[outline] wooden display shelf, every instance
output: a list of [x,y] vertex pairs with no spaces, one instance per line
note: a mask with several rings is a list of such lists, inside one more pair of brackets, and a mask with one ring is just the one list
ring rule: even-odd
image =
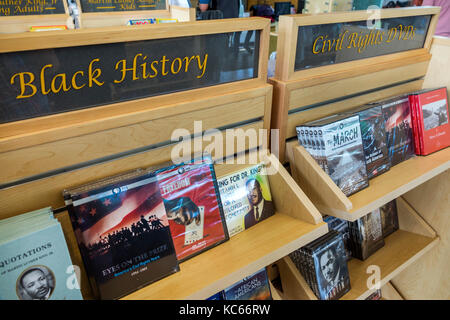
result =
[[[180,264],[179,272],[130,294],[122,299],[205,299],[257,271],[271,264],[304,245],[326,233],[328,229],[327,223],[321,222],[320,214],[296,184],[274,155],[263,157],[267,166],[274,166],[278,169],[274,175],[268,175],[273,201],[277,212],[272,216],[249,229],[234,236],[228,241]],[[233,171],[241,169],[246,164],[223,164],[215,166],[217,177],[224,176]]]
[[193,258],[181,264],[179,272],[128,295],[123,299],[205,299],[284,256],[326,232],[327,226],[323,224],[313,225],[277,212],[275,215],[247,230],[233,237],[228,241]]
[[[397,201],[400,229],[396,231],[385,239],[385,245],[380,249],[364,261],[353,258],[348,263],[348,267],[350,276],[351,290],[342,297],[341,300],[358,300],[365,299],[377,289],[369,289],[367,285],[369,278],[373,278],[374,274],[368,271],[369,266],[378,266],[381,272],[380,287],[386,285],[389,281],[431,249],[440,241],[436,234],[402,198],[398,198]],[[289,257],[285,257],[278,263],[280,271],[285,298],[290,299],[302,299],[317,300],[317,298]]]
[[436,176],[450,168],[450,147],[427,156],[416,156],[393,167],[387,172],[369,181],[369,187],[347,197],[321,168],[303,147],[298,145],[298,141],[289,141],[287,145],[287,156],[289,160],[293,176],[302,189],[314,203],[321,213],[352,221],[356,220],[374,210]]

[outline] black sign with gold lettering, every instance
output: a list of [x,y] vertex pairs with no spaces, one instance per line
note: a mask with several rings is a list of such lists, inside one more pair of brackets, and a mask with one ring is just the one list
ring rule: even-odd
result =
[[123,11],[150,10],[167,10],[166,0],[79,0],[82,8],[82,12],[100,12]]
[[[259,45],[259,31],[243,31],[245,32],[204,35],[174,38],[62,48],[6,53],[0,54],[0,123],[35,117],[135,99],[210,86],[258,77]],[[253,33],[247,37],[247,32]]]
[[65,10],[63,2],[64,0],[0,0],[0,16],[10,16],[33,15],[62,14],[64,14]]
[[295,71],[356,60],[390,54],[414,49],[423,48],[431,18],[431,15],[417,16],[383,19],[376,21],[363,21],[317,25],[302,26],[298,27],[298,36],[295,63]]

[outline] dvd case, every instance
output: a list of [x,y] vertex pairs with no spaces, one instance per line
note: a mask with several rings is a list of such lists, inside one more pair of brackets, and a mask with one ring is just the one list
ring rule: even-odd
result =
[[273,215],[275,211],[270,191],[270,187],[265,168],[263,162],[220,178],[218,181],[220,195],[229,235],[231,237],[263,220]]
[[383,238],[385,238],[394,232],[399,229],[399,224],[397,211],[396,200],[392,200],[380,208],[381,220],[382,224]]
[[[301,135],[303,129],[305,133],[309,131],[309,136],[317,137],[317,144],[320,150],[317,154],[317,148],[313,148],[309,142],[305,147],[306,149],[337,185],[342,190],[344,194],[348,196],[365,188],[369,185],[364,153],[359,116],[357,115],[339,114],[304,124],[306,125],[296,127],[297,131]],[[298,134],[299,143],[303,143],[302,139]],[[313,132],[317,132],[316,136]]]
[[391,167],[396,165],[414,156],[414,142],[411,115],[411,111],[408,96],[403,95],[376,103],[376,105],[381,105],[385,123],[386,134],[388,153]]
[[119,298],[146,285],[178,271],[179,267],[171,235],[162,197],[160,192],[156,173],[138,170],[131,173],[101,180],[87,185],[64,191],[64,195],[80,251],[95,293],[101,299],[109,300]]
[[204,157],[156,170],[161,192],[166,210],[178,260],[182,262],[229,239],[228,233],[212,161],[210,157]]
[[365,260],[375,252],[384,246],[384,242],[381,218],[380,209],[378,208],[357,220],[349,223],[350,233],[350,242],[351,244],[353,257],[361,260]]
[[383,173],[390,169],[390,163],[388,155],[387,142],[386,137],[385,122],[382,111],[382,107],[378,105],[365,105],[345,113],[358,114],[360,119],[361,132],[368,177],[370,179]]
[[346,220],[331,216],[327,215],[323,217],[323,221],[327,223],[328,225],[329,230],[334,230],[340,232],[343,236],[344,245],[346,250],[347,257],[347,261],[351,259],[352,257],[351,247],[350,242],[350,232],[349,228],[348,221]]
[[262,269],[241,280],[229,287],[224,290],[224,294],[225,300],[272,300],[268,276],[265,268]]

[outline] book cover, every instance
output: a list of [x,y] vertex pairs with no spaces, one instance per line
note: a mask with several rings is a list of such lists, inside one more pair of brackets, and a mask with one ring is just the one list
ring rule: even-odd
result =
[[229,239],[213,165],[211,159],[205,158],[201,159],[195,159],[190,162],[172,166],[157,171],[160,188],[166,210],[178,260],[183,261]]
[[229,235],[231,237],[265,219],[273,215],[275,211],[271,196],[269,183],[263,163],[232,173],[219,179],[218,183],[220,195]]
[[420,154],[424,156],[447,147],[450,145],[450,128],[447,92],[446,88],[436,89],[425,90],[423,92],[411,95],[415,97],[416,109],[418,116],[417,122],[419,138],[422,146]]
[[147,172],[137,177],[120,181],[84,192],[71,194],[69,212],[74,230],[87,272],[95,290],[101,299],[116,299],[179,270],[178,262],[176,256],[163,201],[156,176],[153,172]]
[[[50,221],[47,216],[42,216],[41,220],[45,220],[45,227],[37,228],[33,232],[23,231],[13,239],[0,242],[0,300],[83,300],[79,287],[77,276],[73,272],[73,266],[61,226],[57,220]],[[15,226],[19,225],[31,230],[37,221],[21,220],[17,225],[9,223],[9,228],[17,230]]]
[[272,300],[268,277],[265,268],[264,268],[245,278],[224,290],[225,300]]
[[382,107],[385,124],[387,144],[388,151],[391,167],[410,158],[415,154],[414,145],[413,133],[411,119],[411,112],[409,104],[409,100],[407,96],[400,96],[395,98],[381,102],[379,103]]

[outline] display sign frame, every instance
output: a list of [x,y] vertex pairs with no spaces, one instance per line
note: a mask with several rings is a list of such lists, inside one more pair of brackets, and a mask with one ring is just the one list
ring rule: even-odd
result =
[[[400,57],[406,53],[420,55],[429,50],[432,39],[432,33],[436,25],[439,14],[439,10],[435,7],[419,7],[415,8],[411,7],[406,9],[378,9],[347,12],[336,12],[331,16],[327,14],[316,14],[286,15],[280,16],[279,25],[278,27],[279,31],[278,48],[282,48],[278,51],[275,78],[285,81],[303,79],[310,76],[318,76],[336,72],[344,72],[359,65],[382,63]],[[428,16],[429,14],[431,17],[424,43],[422,48],[387,54],[356,60],[295,71],[295,63],[299,28],[305,26],[346,23],[360,21],[368,21],[374,23],[378,20],[397,18],[423,16]]]

